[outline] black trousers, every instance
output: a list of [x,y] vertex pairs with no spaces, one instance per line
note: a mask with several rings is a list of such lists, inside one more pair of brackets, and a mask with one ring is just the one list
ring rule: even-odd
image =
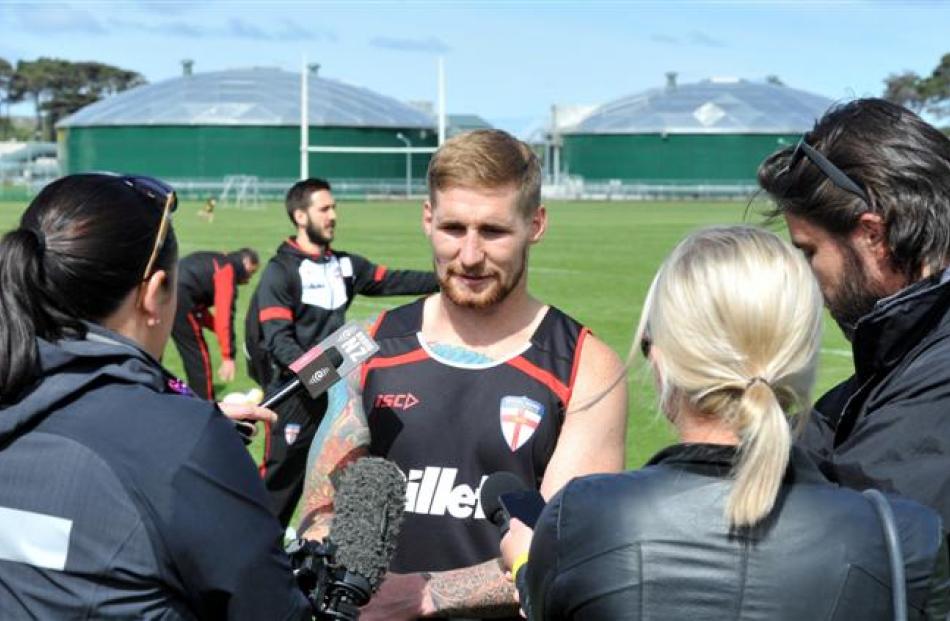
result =
[[199,316],[194,312],[190,304],[183,304],[179,301],[172,332],[172,338],[183,362],[188,385],[198,396],[207,400],[214,400],[215,398],[209,349],[202,333],[202,327]]
[[[265,486],[270,495],[273,511],[285,528],[290,522],[303,491],[308,453],[317,429],[327,410],[328,398],[326,393],[314,400],[303,390],[273,409],[278,415],[277,422],[269,426],[265,440],[265,448],[261,471]],[[268,393],[281,383],[276,383]]]

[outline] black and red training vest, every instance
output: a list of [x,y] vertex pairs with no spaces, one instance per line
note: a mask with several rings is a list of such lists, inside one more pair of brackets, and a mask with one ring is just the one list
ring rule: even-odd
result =
[[381,350],[363,366],[363,403],[371,434],[370,453],[394,461],[408,478],[406,508],[397,551],[390,568],[394,572],[440,571],[473,565],[499,556],[499,530],[485,518],[479,499],[479,489],[487,475],[504,470],[517,474],[526,484],[538,487],[555,448],[573,386],[582,344],[588,330],[554,307],[550,307],[525,348],[500,360],[470,363],[455,362],[439,354],[421,336],[424,299],[382,314],[373,329]]

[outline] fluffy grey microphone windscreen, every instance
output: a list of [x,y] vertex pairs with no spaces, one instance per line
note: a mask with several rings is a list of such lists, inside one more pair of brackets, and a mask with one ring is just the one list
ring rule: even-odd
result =
[[336,560],[345,568],[366,578],[369,582],[373,593],[377,590],[383,579],[395,549],[405,506],[406,478],[395,464],[382,458],[369,457],[360,459],[348,466],[340,476],[334,501],[334,515],[328,536],[338,546]]

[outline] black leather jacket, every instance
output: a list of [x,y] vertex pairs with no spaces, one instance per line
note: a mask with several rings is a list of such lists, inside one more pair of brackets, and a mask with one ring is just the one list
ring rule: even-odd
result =
[[[663,450],[643,469],[615,475],[595,475],[573,480],[551,500],[536,525],[527,568],[518,574],[519,589],[528,619],[638,620],[737,619],[756,621],[831,619],[883,620],[892,618],[889,564],[880,522],[871,503],[859,493],[828,484],[804,454],[795,449],[774,513],[754,529],[731,532],[723,513],[731,482],[729,474],[736,453],[733,447],[683,443]],[[910,619],[944,618],[949,587],[941,523],[938,514],[909,500],[891,498],[901,539],[906,567]]]

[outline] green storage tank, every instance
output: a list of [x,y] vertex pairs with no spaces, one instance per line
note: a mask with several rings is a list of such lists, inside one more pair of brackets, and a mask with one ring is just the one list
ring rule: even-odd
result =
[[[65,173],[100,170],[126,171],[149,174],[175,182],[221,182],[225,177],[240,175],[257,177],[263,185],[286,189],[286,184],[300,177],[300,133],[301,75],[273,68],[253,68],[191,74],[134,88],[85,107],[57,124]],[[314,146],[375,147],[399,148],[436,146],[437,139],[433,117],[397,100],[342,82],[310,75],[308,79],[309,143]],[[422,184],[430,155],[414,153],[410,157],[397,153],[309,153],[309,175],[323,177],[338,184],[386,181],[403,188],[408,160],[413,179]]]
[[648,184],[678,186],[755,185],[757,167],[766,156],[779,148],[796,142],[833,103],[827,98],[776,84],[732,79],[712,79],[678,86],[672,80],[667,86],[617,100],[598,108],[577,125],[562,135],[561,174],[581,178],[586,183],[611,183],[621,185]]

